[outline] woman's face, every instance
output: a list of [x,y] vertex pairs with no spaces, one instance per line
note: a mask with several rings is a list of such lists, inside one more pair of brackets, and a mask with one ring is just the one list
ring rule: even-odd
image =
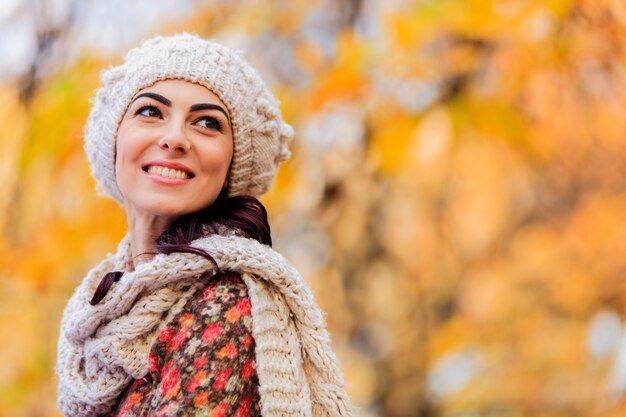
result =
[[116,144],[116,179],[124,200],[125,207],[148,214],[169,217],[173,219],[206,207],[213,203],[226,183],[233,152],[233,134],[226,107],[216,95],[203,86],[182,80],[165,80],[139,91],[132,100],[119,126]]

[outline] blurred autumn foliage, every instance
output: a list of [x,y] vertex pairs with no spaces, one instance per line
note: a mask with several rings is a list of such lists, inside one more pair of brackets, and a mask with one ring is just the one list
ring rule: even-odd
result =
[[[626,3],[619,0],[439,0],[435,1],[367,0],[274,1],[199,2],[185,22],[164,23],[153,32],[193,31],[241,47],[280,98],[286,119],[297,129],[293,159],[283,167],[272,192],[263,199],[269,209],[277,247],[303,271],[325,312],[351,395],[362,416],[618,416],[626,414],[626,334],[623,323],[626,311],[626,117]],[[0,174],[4,180],[0,192],[0,358],[0,416],[55,416],[55,379],[53,371],[59,317],[65,302],[82,275],[115,245],[126,229],[122,209],[95,195],[80,139],[100,70],[113,61],[89,49],[61,70],[42,75],[35,70],[0,84]]]

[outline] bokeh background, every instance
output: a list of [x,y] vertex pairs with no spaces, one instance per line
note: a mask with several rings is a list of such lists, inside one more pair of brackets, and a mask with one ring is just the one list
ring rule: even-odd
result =
[[276,0],[265,1],[187,0],[5,0],[0,3],[0,361],[0,416],[56,416],[54,362],[59,318],[65,302],[84,273],[114,247],[126,229],[123,211],[114,203],[96,196],[82,147],[82,131],[101,68],[121,62],[122,53],[149,35],[191,31],[243,50],[280,99],[285,117],[296,129],[292,160],[283,167],[273,189],[263,200],[270,212],[276,246],[304,273],[324,311],[359,416],[421,417],[620,416],[626,414],[626,276],[626,3],[621,0]]

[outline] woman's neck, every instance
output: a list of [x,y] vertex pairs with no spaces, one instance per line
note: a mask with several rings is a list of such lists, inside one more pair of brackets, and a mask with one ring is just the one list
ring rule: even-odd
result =
[[155,241],[169,226],[173,220],[172,219],[152,214],[143,213],[127,208],[127,216],[133,265],[136,266],[152,259],[156,253],[156,248]]

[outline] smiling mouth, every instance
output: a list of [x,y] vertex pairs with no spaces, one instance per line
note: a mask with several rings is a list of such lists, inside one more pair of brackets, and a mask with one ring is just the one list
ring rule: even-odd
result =
[[164,167],[156,165],[151,165],[146,167],[142,168],[144,172],[160,176],[164,178],[181,179],[189,179],[193,178],[193,174],[188,172],[171,168]]

